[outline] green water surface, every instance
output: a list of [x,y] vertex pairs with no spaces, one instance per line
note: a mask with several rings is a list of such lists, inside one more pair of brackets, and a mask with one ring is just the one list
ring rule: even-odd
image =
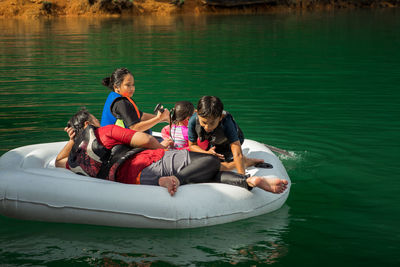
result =
[[0,216],[0,266],[130,266],[149,264],[153,266],[176,265],[207,266],[236,265],[241,266],[273,264],[283,266],[399,266],[400,170],[398,163],[400,148],[400,9],[371,10],[302,14],[178,17],[158,17],[107,19],[0,20],[0,154],[18,146],[66,140],[67,136],[63,131],[66,121],[83,105],[100,118],[102,107],[109,90],[101,85],[101,80],[118,67],[128,67],[135,74],[136,92],[134,98],[142,110],[150,112],[156,103],[161,102],[169,108],[178,100],[189,100],[195,104],[202,95],[218,95],[236,119],[248,138],[289,150],[294,158],[280,157],[294,183],[287,203],[277,212],[229,224],[189,230],[166,230],[134,229],[22,221]]

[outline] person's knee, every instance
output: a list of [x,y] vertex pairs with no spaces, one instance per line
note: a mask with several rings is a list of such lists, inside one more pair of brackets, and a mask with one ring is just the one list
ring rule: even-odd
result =
[[132,139],[132,145],[137,147],[141,147],[148,148],[152,145],[153,141],[153,137],[145,133],[141,132],[136,132]]
[[212,155],[207,155],[207,157],[205,157],[205,161],[204,166],[206,168],[215,169],[213,170],[218,170],[220,169],[221,161],[216,157]]
[[192,164],[196,165],[197,167],[209,170],[219,170],[221,165],[221,163],[219,159],[215,156],[208,154],[199,153],[195,152],[189,152],[191,163]]

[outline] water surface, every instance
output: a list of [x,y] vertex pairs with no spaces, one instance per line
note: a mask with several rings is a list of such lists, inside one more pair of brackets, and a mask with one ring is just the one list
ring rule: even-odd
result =
[[9,266],[67,266],[130,265],[148,263],[155,265],[258,265],[271,264],[287,266],[307,265],[386,266],[399,266],[399,168],[398,161],[400,129],[400,30],[399,9],[372,11],[366,10],[330,13],[243,16],[202,16],[198,17],[109,19],[0,20],[0,154],[18,146],[64,140],[68,136],[61,130],[73,113],[84,105],[99,118],[108,90],[99,83],[117,67],[125,66],[135,74],[136,90],[134,98],[142,110],[150,112],[158,101],[169,107],[178,100],[188,100],[194,103],[203,95],[217,95],[222,99],[227,110],[233,114],[248,138],[289,150],[295,157],[281,159],[294,183],[287,204],[277,212],[233,223],[200,229],[178,230],[147,230],[21,221],[0,216],[0,262]]

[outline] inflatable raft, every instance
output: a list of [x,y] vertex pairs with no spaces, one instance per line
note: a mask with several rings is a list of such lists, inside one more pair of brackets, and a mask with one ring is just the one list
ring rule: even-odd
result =
[[67,142],[60,142],[40,144],[21,147],[5,153],[0,159],[0,214],[10,217],[27,220],[100,225],[124,227],[147,228],[193,228],[227,223],[271,212],[278,209],[285,203],[290,191],[290,180],[287,173],[279,159],[263,144],[246,139],[242,147],[245,155],[249,157],[262,158],[274,167],[270,169],[249,168],[248,173],[252,175],[271,176],[287,179],[289,183],[287,190],[281,194],[274,194],[255,188],[251,191],[235,186],[215,183],[195,184],[180,186],[175,196],[171,197],[165,188],[157,186],[135,185],[130,185],[78,175],[68,170],[54,167],[55,157]]

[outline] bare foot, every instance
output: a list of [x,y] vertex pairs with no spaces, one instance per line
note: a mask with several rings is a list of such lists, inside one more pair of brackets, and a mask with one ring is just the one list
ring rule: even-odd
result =
[[256,165],[258,163],[264,163],[264,160],[263,159],[249,158],[245,157],[245,168],[246,168]]
[[177,191],[178,186],[179,188],[180,183],[176,176],[165,176],[163,177],[161,177],[158,182],[160,186],[167,188],[167,189],[171,196],[173,196]]
[[258,187],[266,191],[278,194],[283,192],[285,191],[287,187],[288,181],[283,179],[278,178],[253,176],[248,178],[247,178],[246,182],[251,186],[254,187]]

